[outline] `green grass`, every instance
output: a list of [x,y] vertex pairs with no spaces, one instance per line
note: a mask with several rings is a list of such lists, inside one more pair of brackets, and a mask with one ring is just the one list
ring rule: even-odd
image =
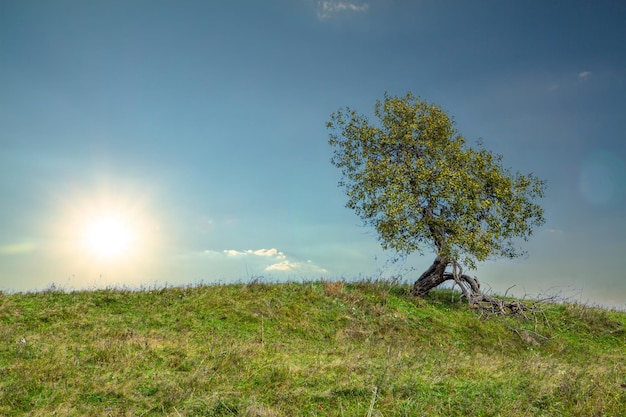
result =
[[626,313],[569,304],[536,305],[525,317],[482,316],[453,300],[451,291],[439,290],[424,300],[408,296],[406,286],[374,282],[316,282],[308,283],[215,285],[135,291],[115,289],[79,292],[51,291],[0,295],[0,415],[195,416],[626,416]]

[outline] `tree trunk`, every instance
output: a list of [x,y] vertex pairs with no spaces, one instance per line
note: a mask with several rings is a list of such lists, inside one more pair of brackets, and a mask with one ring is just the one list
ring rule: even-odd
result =
[[429,291],[438,286],[450,278],[451,277],[446,277],[445,271],[449,263],[446,259],[439,256],[437,256],[433,263],[418,279],[413,285],[411,291],[412,295],[420,297],[426,295]]

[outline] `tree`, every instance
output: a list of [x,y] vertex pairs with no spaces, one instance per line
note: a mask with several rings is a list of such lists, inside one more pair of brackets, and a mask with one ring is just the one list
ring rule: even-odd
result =
[[504,308],[499,301],[483,294],[476,279],[462,273],[461,264],[474,270],[476,262],[495,257],[513,258],[524,254],[516,247],[519,239],[527,240],[534,227],[544,224],[543,209],[533,201],[543,196],[546,184],[531,174],[512,173],[502,166],[502,157],[487,150],[479,142],[475,148],[467,146],[465,138],[455,129],[453,120],[438,106],[415,97],[409,92],[403,97],[391,97],[385,94],[384,101],[377,100],[375,107],[376,123],[370,123],[367,117],[347,107],[332,114],[327,126],[331,132],[329,142],[334,151],[332,163],[342,171],[339,185],[345,189],[348,198],[347,207],[353,209],[365,223],[375,228],[383,248],[395,250],[400,256],[415,252],[423,254],[425,249],[432,249],[436,255],[434,262],[414,283],[411,293],[421,297],[447,280],[454,280],[472,305],[485,303]]

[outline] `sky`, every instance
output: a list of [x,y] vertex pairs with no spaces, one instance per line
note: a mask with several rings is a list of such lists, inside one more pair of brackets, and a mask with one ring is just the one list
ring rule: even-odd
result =
[[69,290],[120,287],[134,288],[228,282],[384,278],[399,276],[412,283],[433,260],[434,253],[414,254],[398,265],[389,262],[393,254],[383,251],[374,231],[345,206],[346,197],[337,185],[340,173],[332,164],[326,124],[334,111],[347,106],[371,116],[377,99],[410,92],[448,111],[470,145],[480,139],[485,147],[503,156],[503,164],[513,171],[530,172],[547,181],[546,197],[540,201],[547,220],[522,247],[528,254],[515,260],[492,259],[470,272],[490,291],[532,297],[557,296],[580,302],[626,308],[626,292],[626,6],[622,1],[407,0],[129,1],[59,1],[2,0],[0,10],[0,291],[38,291],[53,286]]

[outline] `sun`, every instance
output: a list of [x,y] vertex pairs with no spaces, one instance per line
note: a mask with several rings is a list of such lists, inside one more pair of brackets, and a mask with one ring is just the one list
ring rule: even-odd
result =
[[152,187],[116,182],[109,178],[104,178],[105,185],[93,184],[89,189],[65,188],[57,194],[57,206],[46,220],[50,237],[49,250],[57,261],[62,274],[66,274],[68,278],[68,285],[78,288],[93,288],[111,285],[132,285],[142,283],[146,279],[160,274],[168,259],[165,251],[167,247],[163,239],[162,212],[155,203]]
[[84,231],[84,248],[97,258],[111,260],[127,257],[133,252],[136,239],[136,232],[129,221],[123,217],[118,215],[103,215],[92,218],[86,223]]

